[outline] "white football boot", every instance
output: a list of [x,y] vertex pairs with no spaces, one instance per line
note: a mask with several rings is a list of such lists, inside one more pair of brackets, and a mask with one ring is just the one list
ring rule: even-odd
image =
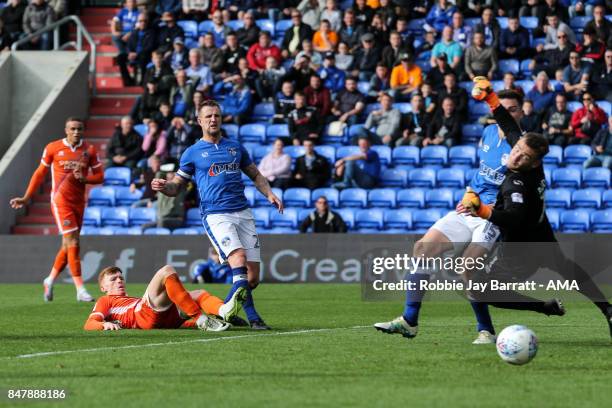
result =
[[477,337],[472,343],[473,344],[495,344],[496,342],[496,336],[490,333],[489,331],[485,330],[480,330]]

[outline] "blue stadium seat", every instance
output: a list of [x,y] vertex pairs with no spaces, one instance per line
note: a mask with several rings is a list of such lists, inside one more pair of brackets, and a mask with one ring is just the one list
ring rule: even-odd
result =
[[327,198],[329,206],[335,208],[339,207],[339,194],[340,194],[338,190],[334,188],[319,188],[312,191],[311,196],[311,201],[314,203],[319,197],[324,196]]
[[518,60],[516,59],[502,59],[504,60],[499,60],[498,64],[498,68],[499,72],[504,73],[504,74],[510,72],[514,74],[514,75],[518,75],[520,72],[520,64]]
[[367,192],[365,189],[357,188],[350,188],[340,191],[340,205],[343,207],[354,207],[367,208]]
[[544,170],[545,180],[548,188],[552,186],[552,172],[554,169],[555,168],[546,167],[548,166],[544,165]]
[[367,81],[359,81],[357,85],[357,88],[359,92],[365,95],[369,92],[370,87],[370,83]]
[[314,149],[317,153],[325,157],[332,165],[335,163],[336,159],[336,150],[334,146],[325,145],[321,145],[319,146],[315,146]]
[[544,198],[545,200],[545,204],[547,208],[560,208],[567,209],[571,208],[571,190],[563,188],[557,188],[559,189],[546,190]]
[[171,231],[170,230],[166,228],[157,227],[155,228],[148,228],[144,230],[143,235],[171,235]]
[[[534,86],[535,84],[535,82],[531,80],[526,79],[528,80],[519,80],[515,82],[516,85],[521,87],[526,95]],[[529,62],[529,60],[526,61]]]
[[424,26],[426,23],[425,19],[410,19],[408,22],[408,30],[415,34],[423,33],[424,31]]
[[381,104],[377,102],[375,103],[371,103],[366,105],[363,114],[366,118],[371,112],[376,111],[381,109]]
[[83,218],[83,225],[88,226],[92,226],[97,227],[101,225],[101,217],[102,209],[98,207],[93,207],[89,206],[85,208]]
[[500,80],[495,80],[497,81],[491,81],[491,83],[492,87],[495,92],[498,92],[504,89],[504,82]]
[[581,181],[581,173],[580,169],[574,168],[559,168],[552,171],[552,184],[554,188],[561,187],[572,188],[576,189],[580,187]]
[[605,112],[608,117],[612,115],[612,103],[606,100],[600,100],[596,102],[599,107]]
[[103,228],[98,228],[94,235],[103,235],[110,236],[115,235],[115,228],[111,227],[101,227]]
[[567,233],[581,233],[588,232],[590,224],[589,219],[589,211],[582,209],[576,210],[567,210],[561,213],[560,220],[560,231]]
[[80,234],[81,236],[94,235],[98,235],[99,228],[97,227],[84,225],[80,230]]
[[256,121],[263,121],[261,122],[268,121],[274,114],[274,105],[271,103],[259,103],[254,106],[251,116],[252,119]]
[[104,170],[104,185],[120,185],[129,186],[131,179],[131,170],[127,167],[111,167]]
[[[531,62],[531,59],[525,59],[520,62],[520,72],[521,76],[528,78],[531,77],[532,73],[530,66]],[[525,90],[524,86],[522,90]]]
[[136,189],[132,192],[129,187],[120,186],[122,187],[115,187],[115,193],[116,205],[121,206],[129,206],[142,198],[143,192],[140,190]]
[[392,154],[392,161],[394,165],[407,165],[418,166],[420,162],[420,151],[418,147],[414,146],[398,146],[393,149]]
[[503,30],[508,28],[508,17],[498,17],[500,16],[496,17],[496,18],[501,29]]
[[357,137],[362,128],[364,128],[364,124],[360,123],[362,124],[356,124],[352,125],[345,130],[345,133],[348,133],[348,139],[351,140],[355,137]]
[[254,207],[255,205],[255,196],[260,193],[257,192],[255,187],[250,186],[246,186],[244,190],[244,194],[250,207]]
[[142,228],[138,227],[107,227],[112,229],[113,231],[113,235],[131,235],[129,236],[138,235],[143,235]]
[[472,102],[472,98],[468,104],[468,108],[470,121],[475,122],[481,117],[486,115],[490,113],[489,107],[486,103],[478,102]]
[[198,41],[195,39],[190,38],[186,38],[185,41],[185,45],[186,49],[191,50],[192,48],[196,48],[199,47]]
[[592,151],[591,147],[586,145],[570,145],[565,148],[564,153],[564,161],[566,164],[574,164],[582,166],[583,162],[591,157]]
[[361,151],[360,150],[358,146],[342,146],[337,148],[336,153],[336,158],[339,159],[352,155],[357,154]]
[[405,209],[400,209],[398,210],[393,210],[385,211],[383,216],[384,220],[384,225],[386,229],[397,228],[407,230],[412,230],[412,211]]
[[271,35],[273,38],[275,34],[275,26],[273,21],[268,19],[259,19],[257,20],[256,21],[256,25],[263,31],[268,31]]
[[383,210],[376,208],[372,209],[357,210],[355,217],[356,228],[368,228],[383,229]]
[[302,224],[300,223],[305,219],[310,216],[310,215],[314,210],[311,208],[303,208],[298,210],[298,224]]
[[154,208],[140,207],[135,208],[130,208],[129,213],[129,218],[130,226],[136,226],[156,221],[156,211]]
[[424,210],[417,210],[413,212],[413,228],[420,230],[424,230],[430,228],[435,222],[441,218],[442,214],[440,210],[436,209],[428,209]]
[[587,208],[596,209],[601,207],[602,191],[598,189],[594,188],[586,188],[588,189],[576,190],[572,193],[572,202],[574,208]]
[[179,228],[175,229],[172,231],[172,235],[200,235],[200,231],[196,228],[190,228],[186,227],[188,228]]
[[448,149],[446,146],[436,145],[431,145],[425,147],[421,149],[421,155],[420,155],[422,166],[428,166],[432,165],[435,166],[444,166],[448,161]]
[[392,154],[391,148],[385,145],[374,145],[370,148],[379,154],[379,158],[382,165],[386,166],[390,164],[391,162],[391,152]]
[[290,19],[282,19],[284,20],[280,20],[275,23],[275,37],[276,39],[280,39],[284,36],[285,32],[293,26],[292,20]]
[[296,229],[288,227],[276,227],[266,231],[266,233],[271,234],[296,234],[300,232]]
[[581,102],[577,101],[570,101],[568,102],[567,103],[567,109],[571,112],[573,112],[581,108],[583,105]]
[[458,87],[462,88],[468,92],[468,94],[470,93],[473,86],[473,82],[471,81],[463,81],[458,83]]
[[426,207],[431,208],[447,208],[449,209],[454,208],[454,197],[453,190],[445,188],[441,189],[435,189],[426,191],[425,200]]
[[125,207],[106,207],[102,209],[101,218],[101,226],[123,226],[127,227],[129,223],[129,208]]
[[297,209],[293,208],[285,208],[282,214],[281,214],[275,209],[270,210],[270,223],[271,227],[275,228],[280,227],[292,228],[296,228],[298,224],[298,213]]
[[252,157],[255,162],[258,163],[262,160],[264,156],[265,156],[272,151],[272,145],[261,145],[254,148]]
[[392,189],[386,188],[381,188],[379,189],[374,189],[369,191],[368,196],[368,202],[370,207],[396,208],[396,191]]
[[115,206],[115,190],[111,187],[103,187],[101,186],[92,188],[89,192],[88,203],[89,206]]
[[467,145],[461,146],[454,146],[449,149],[449,161],[450,165],[463,165],[474,166],[476,162],[477,158],[477,151],[475,147]]
[[253,123],[240,126],[240,140],[243,142],[252,142],[263,143],[265,142],[266,128],[266,124],[260,123]]
[[558,231],[560,222],[560,212],[558,209],[554,208],[548,208],[550,209],[546,209],[546,214],[553,231]]
[[144,137],[146,134],[148,130],[148,128],[146,124],[137,124],[135,125],[134,126],[134,130],[142,137]]
[[397,102],[393,104],[393,108],[398,109],[402,114],[406,114],[410,112],[412,112],[412,108],[411,103],[407,102]]
[[584,29],[584,28],[589,21],[592,20],[592,17],[586,16],[578,16],[571,18],[569,24],[573,31],[577,33],[582,33]]
[[[255,193],[255,206],[260,207],[270,208],[272,204],[270,203],[266,197],[259,193]],[[279,198],[283,196],[283,191],[279,188],[272,188],[272,192]]]
[[465,181],[466,185],[469,185],[471,182],[474,176],[478,171],[478,169],[476,168],[472,168],[470,169],[466,169],[465,172]]
[[295,164],[296,159],[299,157],[304,155],[304,147],[302,146],[289,145],[289,146],[284,147],[284,153],[288,154],[291,158],[292,160],[292,164]]
[[397,204],[400,208],[404,207],[411,208],[425,208],[425,190],[418,188],[413,188],[411,189],[403,189],[398,191],[396,197]]
[[537,17],[526,16],[524,17],[519,17],[520,25],[525,28],[531,32],[537,28],[539,24],[538,19]]
[[604,190],[602,196],[602,204],[603,208],[612,208],[612,190]]
[[177,20],[177,25],[181,27],[185,33],[185,37],[188,38],[194,39],[198,37],[198,25],[196,21],[184,20],[179,20],[178,22]]
[[597,211],[591,212],[591,226],[592,232],[597,233],[612,233],[612,210],[601,210]]
[[422,60],[418,60],[414,62],[416,63],[415,64],[420,67],[423,73],[426,74],[430,72],[432,68],[429,62],[430,61]]
[[270,224],[270,212],[269,208],[260,207],[258,208],[253,208],[252,211],[255,222],[256,227],[265,229],[269,228]]
[[582,174],[583,178],[583,187],[590,187],[603,188],[608,189],[610,186],[610,177],[611,173],[610,169],[602,167],[596,167],[584,169]]
[[333,210],[338,213],[341,217],[349,229],[354,229],[355,225],[355,209],[353,208],[340,208],[340,209]]
[[436,173],[434,169],[428,168],[419,168],[417,169],[410,170],[408,178],[408,183],[409,187],[415,187],[434,188],[436,184]]
[[455,189],[453,193],[454,197],[454,202],[457,203],[462,200],[463,196],[464,195],[466,191],[464,188],[459,188],[461,189]]
[[[254,186],[254,184],[252,180],[244,173],[241,174],[241,179],[245,186]],[[253,157],[252,155],[251,157]]]
[[309,189],[305,188],[289,188],[284,191],[283,198],[284,205],[290,207],[309,207],[311,199],[311,193]]
[[439,169],[437,172],[437,185],[440,187],[459,188],[463,188],[465,185],[465,176],[463,168],[446,168],[444,169]]
[[555,145],[549,145],[549,153],[544,156],[543,161],[544,164],[547,165],[557,166],[561,164],[563,160],[563,147]]
[[480,17],[471,17],[469,18],[465,18],[464,21],[465,25],[474,29],[481,21]]
[[244,22],[241,20],[231,20],[224,23],[229,27],[230,27],[232,31],[237,31],[242,28],[244,27]]
[[185,225],[188,227],[198,227],[202,226],[202,219],[199,208],[191,208],[186,212],[185,221]]
[[239,138],[239,132],[240,128],[238,125],[234,124],[226,124],[222,125],[222,127],[223,131],[224,129],[227,136],[227,137],[234,140],[238,140]]
[[482,135],[484,128],[481,124],[467,124],[462,126],[462,140],[465,142],[470,142],[470,143],[479,141]]
[[406,187],[407,183],[407,171],[404,169],[386,169],[381,172],[379,183],[382,187],[392,187],[399,188]]
[[267,127],[266,132],[266,142],[269,143],[275,140],[280,137],[288,138],[290,136],[289,132],[288,125],[284,124],[272,124]]
[[201,22],[198,26],[198,35],[200,36],[206,33],[210,32],[214,30],[214,24],[212,20],[206,20]]

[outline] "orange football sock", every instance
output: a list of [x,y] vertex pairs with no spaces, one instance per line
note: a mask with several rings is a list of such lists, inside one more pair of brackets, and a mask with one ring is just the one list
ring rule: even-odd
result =
[[79,246],[72,246],[67,248],[67,257],[70,270],[74,283],[77,289],[81,288],[83,285],[83,281],[81,275],[81,264],[79,254],[79,250],[80,250]]
[[216,296],[212,295],[206,291],[202,291],[204,292],[197,298],[197,302],[201,309],[207,314],[219,315],[219,308],[224,304],[222,300]]
[[193,318],[198,318],[201,314],[201,310],[199,306],[191,297],[180,281],[177,274],[172,274],[166,278],[164,285],[169,298],[175,305],[189,316]]
[[63,271],[67,264],[67,254],[63,246],[58,252],[55,259],[52,269],[49,275],[49,279],[52,283],[57,277]]

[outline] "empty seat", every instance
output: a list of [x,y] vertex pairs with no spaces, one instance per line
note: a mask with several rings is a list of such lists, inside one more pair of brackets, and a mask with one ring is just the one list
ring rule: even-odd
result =
[[477,152],[475,146],[464,145],[462,146],[455,146],[450,148],[449,153],[449,163],[452,165],[461,165],[474,166],[476,162],[477,158]]
[[355,217],[355,224],[357,228],[368,228],[383,229],[383,211],[379,209],[365,209],[363,210],[357,210]]
[[384,220],[384,226],[388,229],[395,228],[408,230],[412,230],[412,211],[405,209],[401,209],[397,210],[393,210],[385,211],[383,216]]
[[582,165],[584,161],[591,157],[592,151],[591,147],[586,145],[570,145],[565,148],[564,153],[564,160],[566,164],[573,164]]
[[602,196],[602,207],[607,208],[612,208],[612,190],[604,190]]
[[596,209],[601,207],[601,202],[602,194],[601,190],[594,188],[586,188],[588,189],[577,190],[572,193],[572,202],[574,208],[589,208]]
[[469,114],[470,121],[477,121],[481,117],[485,116],[490,113],[489,106],[485,103],[480,102],[472,103],[470,98],[470,102],[468,106]]
[[171,235],[171,231],[170,230],[166,228],[157,227],[155,228],[148,228],[144,230],[143,235]]
[[258,19],[257,21],[256,19],[256,24],[262,31],[266,31],[269,32],[272,37],[274,37],[275,31],[275,26],[273,21],[268,19]]
[[274,114],[274,105],[271,103],[259,103],[254,106],[251,116],[252,119],[256,121],[268,121]]
[[265,156],[272,151],[272,146],[270,145],[261,145],[256,147],[255,147],[253,151],[253,160],[257,163],[259,163],[263,158]]
[[337,159],[341,159],[348,156],[361,153],[360,152],[360,150],[358,146],[342,146],[336,149],[336,157]]
[[340,208],[340,209],[333,210],[338,213],[341,217],[349,229],[353,229],[355,226],[355,210],[352,208]]
[[140,190],[136,189],[132,192],[129,187],[125,187],[115,187],[115,193],[116,205],[121,206],[129,206],[135,202],[141,199],[143,192]]
[[448,158],[448,150],[446,146],[439,146],[427,146],[421,149],[421,153],[420,157],[422,165],[428,165],[443,166],[447,164]]
[[320,196],[325,196],[328,202],[331,207],[339,207],[339,194],[340,194],[338,190],[334,188],[319,188],[312,191],[311,196],[311,201],[314,203]]
[[336,154],[336,150],[334,146],[325,145],[321,145],[319,146],[315,146],[314,150],[319,154],[323,156],[332,164],[334,164],[336,160],[335,156]]
[[306,188],[289,188],[284,192],[283,197],[284,205],[291,207],[310,207],[311,194],[310,190]]
[[605,112],[608,117],[612,115],[612,104],[610,101],[604,100],[600,100],[596,102],[599,107]]
[[392,152],[392,161],[394,165],[410,165],[415,166],[419,165],[420,161],[420,151],[418,147],[414,146],[399,146],[394,148]]
[[384,187],[394,187],[398,188],[405,187],[407,183],[407,171],[403,169],[386,169],[381,172],[380,177],[380,185]]
[[425,210],[417,210],[413,212],[413,226],[414,228],[422,230],[430,228],[435,222],[441,218],[442,214],[439,209],[427,209]]
[[131,170],[127,167],[110,167],[105,170],[104,175],[104,185],[120,185],[129,186],[131,181]]
[[200,36],[206,33],[210,32],[214,30],[214,24],[212,20],[206,20],[201,22],[198,26],[198,35]]
[[265,229],[269,228],[270,224],[270,209],[261,207],[252,209],[252,211],[255,222],[256,227],[261,228],[265,228]]
[[412,112],[412,107],[410,103],[408,102],[398,102],[393,104],[393,108],[398,109],[402,114],[406,114],[407,113]]
[[463,141],[468,142],[475,142],[479,141],[482,135],[484,128],[481,124],[467,124],[462,126],[462,137]]
[[350,188],[340,191],[340,205],[343,207],[358,207],[363,208],[367,207],[367,192],[365,189],[357,188]]
[[251,124],[246,124],[241,126],[239,131],[240,137],[241,142],[254,142],[261,143],[265,142],[266,130],[266,124],[258,123],[253,123]]
[[560,210],[555,208],[548,208],[550,209],[546,209],[546,214],[550,224],[553,230],[556,231],[559,229],[560,219]]
[[382,165],[387,165],[392,162],[391,158],[392,156],[391,154],[391,150],[388,146],[382,145],[374,145],[370,148],[373,150],[378,154],[380,161]]
[[237,31],[242,28],[244,27],[244,22],[241,20],[231,20],[224,23],[229,27],[230,27],[232,31]]
[[474,176],[478,171],[478,169],[476,168],[472,168],[470,169],[466,169],[464,175],[465,173],[465,184],[468,185],[470,184]]
[[272,141],[280,137],[284,137],[286,138],[290,136],[289,132],[288,125],[284,124],[272,124],[267,127],[266,132],[266,142],[270,143]]
[[584,169],[582,174],[583,178],[583,187],[590,187],[603,188],[608,189],[610,186],[610,177],[611,173],[610,169],[602,167],[589,168]]
[[291,19],[282,19],[284,20],[280,20],[275,23],[275,36],[278,40],[279,39],[283,36],[287,30],[293,26],[293,23]]
[[191,208],[186,212],[185,221],[185,225],[189,227],[198,227],[202,226],[202,219],[199,208]]
[[196,21],[184,20],[179,20],[181,21],[177,21],[177,25],[183,29],[186,38],[190,38],[194,39],[198,37],[198,25]]
[[274,209],[270,211],[270,223],[271,227],[275,228],[280,227],[292,228],[296,228],[298,224],[298,211],[294,208],[285,208],[282,214]]
[[449,209],[454,207],[454,197],[453,190],[449,189],[436,189],[432,190],[428,190],[426,193],[425,198],[426,207],[431,208],[445,208]]
[[88,205],[93,206],[115,206],[115,190],[111,187],[106,187],[100,186],[92,188],[89,192]]
[[559,146],[555,145],[550,145],[548,154],[545,155],[542,162],[546,165],[550,165],[557,166],[561,164],[563,160],[563,148]]
[[138,235],[143,235],[142,228],[138,227],[109,227],[107,228],[112,228],[113,232],[113,235],[131,235],[129,236]]
[[200,231],[196,228],[192,228],[186,227],[188,228],[178,228],[172,231],[172,235],[200,235]]
[[397,192],[396,199],[398,207],[419,208],[425,208],[425,190],[418,188],[413,188],[411,189],[402,189]]
[[591,19],[592,21],[592,17],[586,16],[576,16],[571,18],[569,24],[572,29],[576,32],[581,34],[584,30],[584,28]]
[[436,179],[436,173],[434,169],[428,168],[422,168],[410,170],[408,178],[408,185],[411,187],[418,187],[431,188],[435,187]]
[[579,233],[588,232],[590,224],[589,219],[589,213],[587,210],[579,209],[577,210],[567,210],[561,213],[560,220],[560,231],[568,233]]
[[239,138],[239,134],[240,128],[238,125],[234,124],[224,124],[223,126],[222,124],[222,129],[226,131],[225,132],[228,138],[236,140],[240,139]]
[[102,210],[98,207],[89,207],[89,206],[85,208],[83,218],[83,225],[87,226],[91,226],[98,227],[101,225],[101,216]]
[[519,18],[520,25],[530,31],[530,32],[538,28],[539,22],[537,17],[525,16]]
[[575,168],[561,168],[555,169],[552,173],[552,181],[553,187],[579,188],[581,183],[581,173],[579,169]]
[[[255,197],[255,205],[257,206],[261,206],[265,207],[269,209],[272,204],[268,201],[267,197],[266,197],[261,194],[256,192]],[[279,188],[272,188],[272,192],[278,197],[282,197],[283,195],[283,191]]]
[[595,233],[612,233],[612,210],[601,210],[599,211],[595,211],[591,213],[591,230]]
[[566,209],[571,208],[571,191],[567,189],[563,188],[557,188],[559,189],[545,190],[545,203],[546,207],[551,208],[561,208]]
[[102,209],[101,218],[101,226],[128,226],[129,222],[129,209],[125,207],[107,207]]
[[369,92],[370,88],[370,83],[367,81],[359,81],[357,87],[359,92],[365,95]]
[[465,185],[465,176],[463,168],[447,168],[445,169],[441,169],[437,171],[437,185],[440,187],[459,188],[463,188]]
[[248,203],[249,207],[254,207],[255,205],[255,197],[258,192],[257,192],[255,187],[247,186],[246,186],[244,190],[244,194]]
[[518,60],[516,59],[504,59],[498,61],[498,68],[500,72],[505,74],[506,73],[510,72],[514,74],[514,75],[518,75],[520,72],[520,64]]
[[368,194],[368,202],[370,207],[377,207],[392,208],[396,207],[396,194],[395,190],[388,188],[372,189]]
[[154,208],[139,207],[135,208],[130,208],[129,213],[129,221],[131,226],[136,226],[141,225],[147,223],[151,223],[156,221],[156,212]]

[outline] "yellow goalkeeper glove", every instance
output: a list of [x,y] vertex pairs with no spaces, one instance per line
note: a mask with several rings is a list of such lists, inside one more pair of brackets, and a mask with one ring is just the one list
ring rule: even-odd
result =
[[469,210],[473,216],[477,216],[484,219],[488,219],[492,213],[491,207],[482,203],[478,194],[469,187],[467,187],[464,195],[462,199],[462,204],[465,208]]

